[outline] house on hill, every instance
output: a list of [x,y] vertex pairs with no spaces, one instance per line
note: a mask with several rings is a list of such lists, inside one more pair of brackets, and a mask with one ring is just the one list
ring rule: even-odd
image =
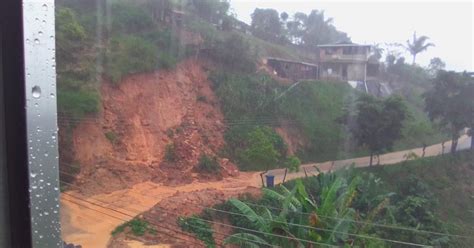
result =
[[271,67],[276,75],[280,77],[294,80],[317,79],[318,77],[318,65],[314,64],[295,61],[288,60],[277,58],[267,58],[266,64]]
[[367,68],[371,46],[355,44],[351,43],[352,44],[334,44],[318,45],[319,64],[320,68],[319,74],[321,79],[344,81],[350,81],[367,82]]
[[383,97],[390,95],[392,91],[388,83],[382,81],[377,77],[379,69],[379,63],[370,58],[371,46],[350,43],[346,44],[333,44],[319,45],[317,51],[317,59],[315,63],[308,63],[297,61],[293,61],[280,58],[266,58],[266,65],[279,77],[295,81],[302,80],[315,80],[320,79],[330,81],[335,81],[346,82],[354,88],[376,96]]

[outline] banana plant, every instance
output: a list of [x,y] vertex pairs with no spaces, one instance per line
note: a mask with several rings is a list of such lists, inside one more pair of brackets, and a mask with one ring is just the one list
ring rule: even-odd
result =
[[313,247],[313,243],[303,241],[307,240],[319,243],[339,245],[347,244],[350,239],[349,233],[355,229],[352,221],[355,217],[355,210],[349,207],[356,195],[357,186],[360,182],[360,178],[356,177],[352,179],[348,186],[345,179],[339,177],[323,179],[329,184],[322,185],[321,195],[318,202],[311,198],[301,181],[297,181],[295,186],[291,191],[281,185],[278,191],[267,188],[263,190],[265,196],[282,204],[274,207],[279,211],[271,211],[263,206],[258,208],[258,213],[247,204],[236,199],[231,199],[230,203],[255,226],[255,232],[240,232],[241,230],[225,239],[225,244],[236,244],[242,247],[276,246],[285,247]]

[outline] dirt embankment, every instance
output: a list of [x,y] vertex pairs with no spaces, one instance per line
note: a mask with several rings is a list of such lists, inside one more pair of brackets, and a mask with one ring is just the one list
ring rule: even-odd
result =
[[293,123],[294,122],[282,120],[284,121],[280,121],[280,126],[275,128],[275,131],[280,135],[287,145],[288,149],[288,154],[290,155],[294,155],[297,151],[305,148],[309,142],[307,137],[306,137],[302,134],[301,130],[297,129]]
[[[212,176],[198,174],[195,167],[201,154],[215,156],[218,150],[224,145],[223,134],[224,130],[223,117],[202,65],[196,60],[188,60],[179,64],[175,70],[132,75],[115,85],[107,82],[101,84],[102,109],[94,121],[88,119],[78,123],[72,134],[72,143],[73,159],[79,164],[81,169],[76,182],[83,192],[92,194],[112,191],[128,187],[140,182],[151,180],[155,182],[174,185],[191,182],[197,178],[215,179],[237,173],[236,167],[225,158],[218,159],[223,168],[220,174]],[[174,161],[164,161],[166,146],[173,146]]]
[[[177,192],[173,195],[163,200],[144,213],[140,214],[139,218],[146,220],[153,227],[158,230],[156,234],[145,234],[144,236],[138,237],[130,234],[130,230],[126,230],[126,232],[111,238],[108,248],[129,247],[127,244],[132,240],[137,240],[147,245],[161,245],[165,244],[171,247],[207,247],[201,240],[197,239],[195,235],[182,231],[178,224],[178,217],[189,217],[195,214],[199,214],[207,207],[211,207],[217,204],[223,203],[230,198],[237,198],[243,194],[257,198],[261,196],[261,189],[253,187],[248,187],[243,190],[230,191],[214,189],[206,189],[190,192]],[[214,232],[213,236],[216,242],[217,247],[222,247],[222,243],[225,238],[232,233],[232,229],[226,221],[220,220],[216,221],[211,221]],[[209,209],[210,216],[219,214]]]

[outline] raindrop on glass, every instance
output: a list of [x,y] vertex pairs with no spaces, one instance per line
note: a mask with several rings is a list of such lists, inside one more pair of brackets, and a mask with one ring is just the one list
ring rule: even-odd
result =
[[40,42],[40,41],[37,37],[35,40],[34,38],[34,43],[37,44],[41,43]]
[[43,11],[47,11],[48,10],[48,6],[45,4],[43,4],[42,7]]
[[32,96],[35,98],[40,98],[41,94],[41,89],[40,87],[36,85],[36,87],[35,85],[32,89]]

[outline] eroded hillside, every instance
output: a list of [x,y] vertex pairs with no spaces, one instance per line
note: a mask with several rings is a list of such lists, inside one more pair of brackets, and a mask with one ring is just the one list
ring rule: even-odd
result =
[[174,70],[132,75],[116,84],[105,82],[101,84],[101,110],[94,120],[90,118],[78,122],[72,133],[72,152],[73,160],[80,164],[80,172],[77,177],[77,183],[84,192],[92,193],[115,190],[148,180],[160,183],[169,184],[189,183],[198,178],[212,179],[230,175],[237,172],[234,165],[225,158],[217,158],[222,168],[218,174],[200,173],[196,166],[201,155],[215,156],[224,145],[223,134],[224,130],[223,117],[202,64],[193,60],[186,60],[178,65]]

